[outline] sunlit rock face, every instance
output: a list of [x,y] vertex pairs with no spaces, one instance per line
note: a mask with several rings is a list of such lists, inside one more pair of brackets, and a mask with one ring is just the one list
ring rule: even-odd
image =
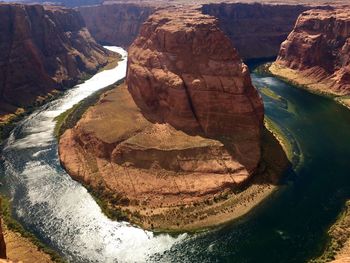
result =
[[53,90],[71,86],[88,74],[94,73],[99,67],[107,62],[107,51],[96,43],[89,33],[82,18],[77,11],[70,9],[37,5],[5,4],[0,4],[0,33],[1,37],[0,48],[0,115],[13,112],[19,107],[31,105],[35,101]]
[[231,137],[242,155],[242,159],[249,159],[249,170],[253,169],[259,161],[260,151],[260,138],[263,116],[263,104],[255,88],[252,86],[248,68],[243,63],[230,41],[218,27],[217,20],[213,17],[202,14],[196,10],[191,10],[176,12],[171,9],[157,12],[149,18],[142,28],[140,34],[129,49],[127,83],[130,92],[145,116],[153,122],[168,123],[174,127],[191,134],[203,134],[210,137],[225,136]]
[[[155,12],[144,24],[137,38],[129,48],[126,83],[101,96],[99,102],[89,109],[75,127],[66,131],[60,139],[59,148],[60,161],[71,176],[112,198],[113,205],[126,212],[127,217],[146,228],[175,229],[187,228],[193,225],[187,214],[179,210],[180,205],[199,203],[204,205],[193,210],[193,214],[206,209],[205,201],[221,195],[247,182],[257,170],[261,155],[261,134],[263,126],[263,103],[257,91],[252,85],[248,68],[242,61],[230,41],[219,28],[216,18],[206,15],[195,9],[177,8],[167,8]],[[219,208],[209,220],[203,219],[202,223],[206,226],[212,225],[215,217],[221,212]],[[145,205],[158,209],[146,211],[141,208]],[[134,217],[130,209],[139,213],[139,218]]]
[[279,54],[276,65],[294,70],[301,77],[313,79],[315,84],[319,84],[321,91],[342,95],[350,94],[350,9],[323,10],[312,10],[304,12],[297,21],[294,29],[282,45]]

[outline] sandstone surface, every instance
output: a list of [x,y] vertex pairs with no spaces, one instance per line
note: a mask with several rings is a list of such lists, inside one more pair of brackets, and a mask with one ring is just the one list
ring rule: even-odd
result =
[[277,61],[270,69],[273,73],[305,86],[313,91],[340,96],[350,95],[350,9],[344,8],[343,9],[325,10],[313,10],[307,11],[300,15],[293,30],[286,41],[282,44]]
[[204,4],[202,8],[203,13],[217,17],[220,23],[220,27],[232,41],[234,45],[243,59],[271,58],[277,56],[281,44],[292,30],[298,17],[302,12],[311,8],[310,5],[267,4],[257,3],[252,4],[238,3],[228,3],[216,4]]
[[70,87],[89,74],[93,74],[101,66],[107,63],[107,56],[109,52],[95,42],[86,28],[83,20],[79,13],[71,9],[37,5],[7,4],[0,4],[0,33],[1,37],[0,48],[0,117],[10,113],[15,113],[20,108],[29,106],[36,102],[44,99],[52,91]]
[[[192,209],[189,218],[187,213],[179,213],[181,207],[198,205],[203,209],[207,209],[204,203],[227,199],[228,193],[247,182],[256,171],[261,158],[261,139],[263,124],[263,106],[261,98],[252,84],[247,66],[242,62],[230,41],[218,27],[217,20],[196,10],[171,8],[158,11],[151,16],[143,26],[139,35],[129,49],[126,85],[118,87],[102,96],[97,104],[88,110],[74,128],[66,131],[60,139],[59,150],[61,162],[71,176],[85,184],[102,198],[107,199],[112,206],[121,208],[127,216],[147,228],[164,228],[177,229],[195,225],[202,220],[206,221],[205,226],[221,223],[232,218],[232,215],[213,219],[217,215],[217,211],[194,222],[195,213],[200,209]],[[249,206],[234,211],[237,217],[247,211]],[[259,189],[261,198],[266,195],[267,191]],[[219,206],[222,211],[228,208]],[[181,219],[174,214],[181,215]]]
[[175,10],[156,12],[143,26],[139,36],[129,49],[128,71],[126,81],[134,100],[145,116],[152,122],[167,123],[179,130],[192,134],[200,134],[210,137],[228,137],[228,141],[234,145],[235,153],[235,158],[240,159],[249,172],[253,171],[259,161],[260,138],[263,116],[263,108],[262,101],[256,90],[252,85],[248,68],[239,57],[231,42],[219,29],[215,18],[202,14],[197,11],[180,11],[174,14]]
[[105,5],[80,7],[79,11],[83,17],[90,32],[95,39],[100,43],[108,45],[114,45],[128,47],[135,39],[138,34],[142,23],[155,11],[155,7],[150,5],[130,4],[124,4]]

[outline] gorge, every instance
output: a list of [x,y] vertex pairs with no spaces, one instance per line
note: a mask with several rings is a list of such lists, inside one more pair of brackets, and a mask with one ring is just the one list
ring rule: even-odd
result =
[[[346,105],[348,80],[348,6],[330,6],[311,3],[297,5],[273,4],[208,3],[190,8],[175,0],[171,10],[158,2],[122,3],[83,7],[73,10],[60,7],[33,5],[14,5],[4,10],[16,9],[9,18],[19,22],[6,24],[5,28],[16,24],[13,51],[4,69],[14,68],[16,79],[8,72],[0,77],[6,87],[6,95],[17,86],[21,92],[14,91],[11,101],[3,112],[8,114],[35,106],[32,113],[18,122],[1,148],[0,169],[1,194],[11,199],[13,218],[68,262],[232,262],[347,262],[349,255],[349,219],[348,204],[350,189],[348,177],[349,137],[350,119],[348,110],[330,99],[312,94],[297,88],[315,82],[322,86],[322,93],[336,95],[336,100]],[[73,86],[78,82],[83,83],[65,92],[58,98],[41,106],[35,100],[45,102],[47,94]],[[256,69],[256,60],[278,56],[267,72]],[[58,145],[54,134],[56,125],[63,119],[69,123]],[[14,258],[12,243],[7,243],[8,258],[28,262],[52,262],[22,257]],[[20,53],[30,54],[34,49],[35,58],[38,54],[40,67],[31,66],[31,55],[22,62]],[[263,126],[263,113],[266,125],[283,145],[283,149]],[[187,232],[223,223],[227,223],[200,233]],[[117,221],[110,220],[103,214],[115,209]],[[108,67],[85,82],[84,76],[93,74],[109,62]],[[123,49],[114,47],[102,48],[99,44],[119,45],[129,49],[128,55]],[[186,234],[164,234],[164,230],[177,231],[186,230]],[[3,243],[0,234],[0,258],[5,256]],[[285,150],[293,166],[286,168]],[[32,28],[45,28],[42,32],[31,32]],[[241,58],[248,62],[251,73],[242,62]],[[7,222],[2,226],[7,239]],[[21,74],[21,65],[29,75]],[[81,5],[83,1],[74,1],[73,5]],[[62,53],[55,53],[60,47],[64,47]],[[23,90],[31,92],[18,97]],[[23,31],[26,41],[19,37]],[[127,82],[119,85],[124,76]],[[135,224],[152,231],[142,230]],[[227,220],[238,217],[232,223]],[[299,84],[298,79],[307,80]]]

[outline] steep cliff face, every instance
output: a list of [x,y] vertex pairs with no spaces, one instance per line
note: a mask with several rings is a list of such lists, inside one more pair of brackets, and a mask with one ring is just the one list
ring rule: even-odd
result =
[[[261,100],[256,90],[251,83],[249,72],[233,47],[229,39],[218,29],[216,19],[207,15],[203,15],[196,11],[188,11],[182,15],[172,15],[172,11],[162,11],[160,16],[157,12],[143,25],[139,36],[129,49],[127,81],[128,88],[136,103],[148,119],[154,122],[168,123],[176,128],[192,134],[202,133],[208,136],[237,136],[237,146],[242,155],[250,155],[254,153],[255,158],[251,158],[253,164],[248,168],[254,168],[259,160],[260,132],[262,126],[263,108]],[[240,147],[241,142],[245,143],[251,141],[250,147]],[[243,135],[245,139],[241,140]]]
[[83,17],[89,30],[94,38],[99,42],[105,44],[122,46],[127,47],[133,42],[136,37],[143,22],[153,13],[155,8],[147,5],[127,4],[114,4],[110,5],[104,5],[78,8]]
[[241,57],[245,59],[250,59],[276,57],[278,53],[281,44],[292,30],[296,20],[302,12],[310,8],[305,5],[284,5],[262,4],[223,3],[221,4],[209,4],[203,5],[202,9],[203,13],[217,17],[220,23],[220,27],[233,42]]
[[[205,221],[202,226],[206,226],[227,220],[233,217],[217,215],[226,210],[225,206],[218,205],[208,218],[193,221],[197,212],[202,213],[207,207],[204,202],[220,196],[247,181],[254,173],[260,160],[260,143],[263,124],[263,104],[256,90],[252,85],[249,73],[230,41],[218,27],[216,19],[192,9],[178,9],[172,8],[158,11],[147,20],[144,24],[139,35],[129,49],[127,79],[126,84],[102,96],[98,104],[88,110],[74,128],[66,131],[60,139],[59,150],[61,162],[72,177],[87,184],[97,191],[103,192],[103,196],[109,196],[110,205],[126,210],[129,217],[134,219],[133,212],[138,212],[137,222],[148,228],[169,228],[176,229]],[[201,206],[186,213],[180,212],[179,205],[191,205],[196,202]],[[151,209],[142,210],[145,205]]]
[[286,41],[282,44],[277,61],[272,68],[273,73],[279,74],[300,84],[306,85],[313,90],[338,95],[346,95],[350,94],[350,9],[323,10],[312,10],[305,12],[299,17],[293,30]]
[[15,111],[19,107],[26,107],[53,90],[71,86],[86,74],[94,73],[99,67],[107,62],[107,51],[95,42],[86,28],[83,20],[77,11],[55,7],[46,7],[39,5],[0,4],[0,33],[1,37],[0,48],[0,116]]
[[[205,4],[200,8],[204,14],[208,14],[214,16],[219,19],[220,27],[233,42],[241,57],[245,59],[273,57],[277,56],[280,45],[287,37],[292,30],[298,16],[304,11],[310,9],[310,6],[304,5],[285,5],[228,3],[226,4]],[[128,3],[130,4],[117,3],[99,6],[84,7],[78,8],[85,20],[89,30],[96,40],[101,43],[117,45],[128,46],[133,42],[136,37],[143,22],[153,13],[157,6],[162,5],[170,5],[170,2],[155,2],[151,5],[146,3],[142,4]],[[180,4],[175,1],[174,4]]]

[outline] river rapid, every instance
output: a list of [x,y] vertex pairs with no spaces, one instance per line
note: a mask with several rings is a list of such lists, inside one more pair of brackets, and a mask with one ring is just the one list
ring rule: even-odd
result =
[[3,190],[12,200],[15,216],[24,226],[57,251],[69,262],[79,263],[102,262],[244,262],[303,262],[322,253],[327,240],[326,231],[340,212],[346,199],[350,197],[350,111],[329,99],[317,96],[289,85],[272,77],[252,74],[253,83],[260,90],[266,86],[281,98],[277,100],[263,94],[266,115],[281,126],[291,140],[296,142],[295,154],[303,153],[299,163],[285,173],[280,190],[246,216],[218,229],[192,235],[184,234],[175,237],[164,234],[155,234],[140,229],[123,222],[115,222],[108,219],[84,187],[74,181],[70,177],[60,166],[57,153],[57,143],[53,133],[55,124],[54,118],[91,94],[123,78],[126,72],[126,51],[116,47],[107,47],[111,50],[123,54],[123,59],[116,68],[98,73],[92,78],[70,90],[62,97],[43,106],[18,124],[5,143],[2,151],[3,167],[4,171],[0,171],[1,179],[5,186]]

